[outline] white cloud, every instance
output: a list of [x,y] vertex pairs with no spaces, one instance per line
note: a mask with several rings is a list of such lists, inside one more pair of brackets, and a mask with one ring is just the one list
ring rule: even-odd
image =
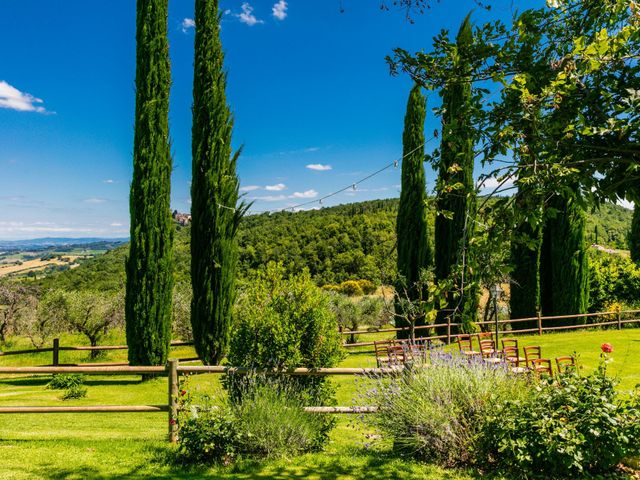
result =
[[634,202],[624,199],[623,199],[616,201],[617,205],[630,210],[633,210],[635,205]]
[[118,222],[114,222],[109,225],[112,227],[122,227],[123,225],[123,224]]
[[107,179],[103,181],[103,183],[108,184],[113,184],[116,182],[112,179]]
[[251,198],[253,200],[260,200],[270,202],[281,201],[287,199],[287,196],[283,195],[269,195],[265,196],[259,196]]
[[318,194],[318,192],[312,189],[301,192],[294,192],[291,196],[290,194],[289,198],[315,198]]
[[93,198],[88,198],[83,200],[84,203],[95,204],[99,204],[106,203],[106,199],[102,198],[92,197]]
[[191,18],[184,18],[181,24],[182,29],[183,33],[187,33],[190,29],[195,28],[196,24],[195,25],[195,20]]
[[268,191],[281,191],[286,189],[286,185],[282,183],[280,183],[273,185],[269,185],[265,186],[265,189]]
[[305,166],[307,167],[305,168],[316,171],[327,171],[332,169],[333,168],[329,165],[317,164],[309,164]]
[[514,178],[509,176],[506,180],[503,178],[489,177],[477,182],[479,188],[487,190],[494,190],[499,187],[501,187],[499,191],[513,186],[514,184]]
[[264,23],[263,21],[258,19],[253,13],[253,7],[248,3],[246,2],[241,5],[242,13],[235,15],[239,18],[240,22],[244,23],[250,26],[253,26],[260,23]]
[[258,190],[262,187],[255,185],[249,185],[247,186],[242,187],[238,190],[242,191],[247,192]]
[[5,81],[0,81],[0,108],[4,108],[19,111],[43,113],[48,113],[46,109],[38,104],[43,103],[43,100],[35,97],[28,93],[22,92]]
[[283,20],[287,17],[287,12],[288,6],[286,1],[284,0],[280,0],[272,6],[272,15],[277,19],[282,21]]

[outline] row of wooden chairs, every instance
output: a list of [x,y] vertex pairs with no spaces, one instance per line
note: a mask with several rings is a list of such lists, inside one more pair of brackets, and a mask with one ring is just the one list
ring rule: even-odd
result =
[[[458,345],[461,353],[469,357],[480,356],[487,361],[498,363],[505,361],[511,365],[514,372],[519,373],[530,371],[539,376],[543,374],[553,376],[552,360],[542,357],[542,350],[540,346],[527,346],[523,347],[524,358],[520,356],[519,351],[518,340],[514,338],[506,338],[501,340],[502,350],[497,350],[491,331],[474,335],[467,335],[459,337]],[[563,373],[576,367],[575,358],[571,356],[562,356],[555,359],[557,371]],[[477,338],[479,350],[473,350],[473,337]]]
[[374,341],[374,348],[376,357],[377,367],[383,367],[401,365],[411,361],[425,360],[429,347],[429,342],[423,341],[418,341],[391,339],[392,340]]

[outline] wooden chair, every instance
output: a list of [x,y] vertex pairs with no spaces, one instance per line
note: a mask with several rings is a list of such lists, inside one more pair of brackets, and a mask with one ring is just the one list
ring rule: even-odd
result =
[[495,357],[498,352],[497,352],[494,340],[492,339],[483,339],[479,341],[481,355],[486,358],[491,357]]
[[458,346],[461,353],[465,356],[469,358],[475,356],[480,355],[480,352],[473,350],[473,344],[472,337],[467,334],[465,335],[460,335],[458,338]]
[[511,363],[515,363],[515,367],[519,367],[521,363],[525,363],[525,358],[519,356],[519,351],[518,340],[514,338],[506,338],[501,340],[503,354],[505,358]]
[[513,373],[520,374],[525,373],[529,371],[524,364],[524,360],[521,356],[520,358],[517,347],[508,346],[503,349],[503,356],[504,360],[508,365]]
[[555,359],[556,364],[558,373],[562,374],[571,371],[577,371],[577,367],[574,356],[562,356]]
[[480,346],[481,342],[485,340],[489,340],[493,341],[494,340],[493,333],[491,332],[481,332],[474,335],[477,339],[480,350],[481,350]]
[[553,376],[552,363],[550,359],[538,358],[531,360],[531,369],[534,374],[538,379],[541,375],[545,374],[551,377]]
[[389,366],[389,359],[387,351],[387,346],[393,341],[386,340],[382,341],[374,341],[374,348],[376,359],[378,369],[379,368],[385,367]]
[[541,358],[541,346],[524,346],[523,349],[525,357],[525,363],[526,367],[531,368],[532,366],[532,361]]
[[405,347],[402,343],[396,342],[387,345],[387,356],[389,360],[389,366],[396,366],[404,364],[406,356]]

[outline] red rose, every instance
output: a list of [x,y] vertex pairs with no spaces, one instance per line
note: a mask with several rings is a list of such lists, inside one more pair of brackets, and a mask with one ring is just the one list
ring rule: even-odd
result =
[[609,343],[603,343],[601,346],[601,348],[602,352],[607,353],[612,353],[613,351],[613,346]]
[[181,396],[182,396],[186,395],[187,391],[185,390],[181,390],[180,392]]
[[174,425],[176,424],[176,420],[174,419],[170,419],[170,425]]

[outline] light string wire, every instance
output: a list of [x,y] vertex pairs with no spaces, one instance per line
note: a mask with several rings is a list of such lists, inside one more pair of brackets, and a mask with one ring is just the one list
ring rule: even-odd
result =
[[[261,210],[252,212],[255,214],[284,212],[287,211],[295,211],[302,207],[314,204],[322,205],[322,202],[343,192],[351,190],[357,190],[358,185],[374,177],[391,168],[397,168],[403,160],[423,148],[439,135],[434,135],[417,147],[405,154],[401,157],[393,160],[392,162],[356,181],[351,183],[347,186],[318,198],[290,206],[274,209]],[[226,205],[218,204],[218,207],[235,211],[238,209]]]

